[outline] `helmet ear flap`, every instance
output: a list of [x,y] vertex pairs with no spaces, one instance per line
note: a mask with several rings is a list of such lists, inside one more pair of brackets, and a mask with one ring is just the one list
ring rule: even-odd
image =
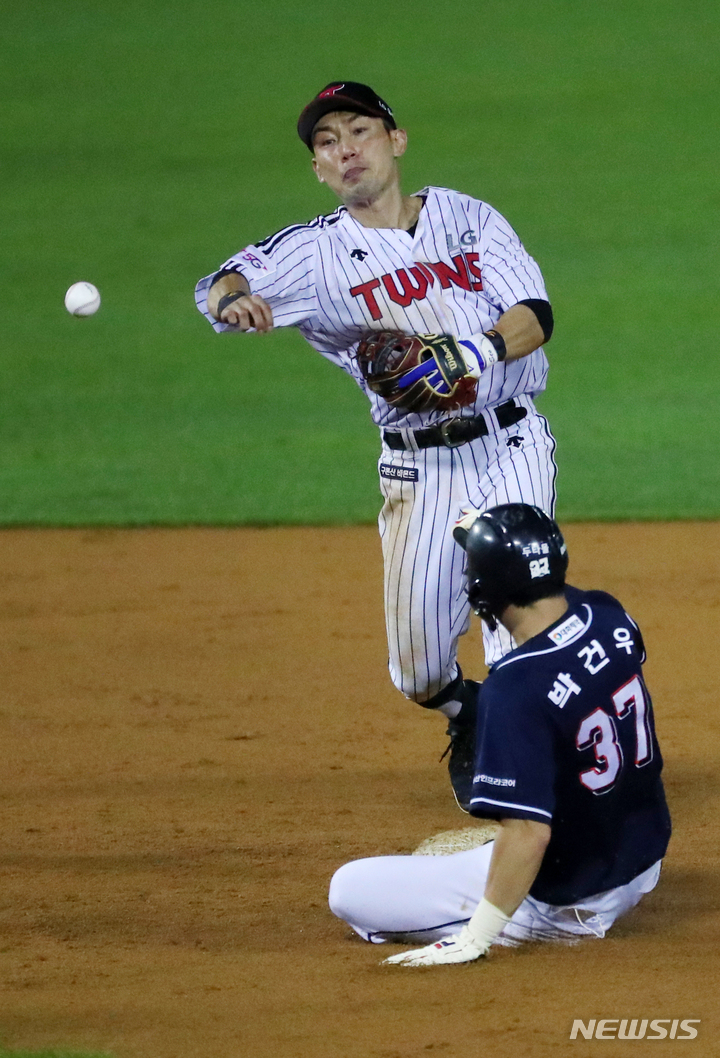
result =
[[495,632],[497,629],[497,619],[488,606],[480,605],[475,611],[476,615],[482,619],[486,624],[491,632]]
[[479,580],[476,580],[468,584],[466,591],[471,608],[475,614],[485,622],[491,632],[495,632],[497,628],[497,619],[490,607],[488,601],[484,599]]

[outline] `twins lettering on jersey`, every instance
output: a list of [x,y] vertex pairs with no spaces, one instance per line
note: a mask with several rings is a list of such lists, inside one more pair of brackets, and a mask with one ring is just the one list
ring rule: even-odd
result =
[[[398,229],[369,229],[353,218],[344,206],[307,222],[292,224],[240,250],[220,265],[222,271],[237,270],[248,280],[252,293],[269,303],[275,327],[296,327],[314,349],[349,374],[369,398],[373,421],[380,427],[396,424],[413,429],[422,426],[432,412],[409,412],[388,405],[382,396],[367,389],[353,354],[358,341],[369,329],[393,329],[408,334],[442,333],[465,337],[489,329],[506,308],[528,298],[548,299],[540,270],[507,221],[488,204],[448,189],[429,187],[416,192],[425,201],[414,236]],[[528,356],[484,372],[477,385],[476,410],[526,394],[538,395],[545,387],[547,362],[540,348]],[[218,333],[234,329],[216,320],[208,310],[207,298],[215,273],[199,280],[195,293],[197,306]],[[502,437],[503,450],[522,449],[522,439]]]
[[[416,264],[407,268],[400,268],[351,287],[349,293],[354,298],[363,298],[373,320],[379,320],[383,314],[374,293],[382,285],[393,303],[406,308],[414,301],[423,301],[427,296],[428,288],[439,282],[441,289],[445,290],[454,285],[468,291],[481,291],[483,286],[481,273],[477,263],[480,254],[476,252],[458,254],[452,257],[452,266],[442,261]],[[352,256],[362,251],[352,251]]]

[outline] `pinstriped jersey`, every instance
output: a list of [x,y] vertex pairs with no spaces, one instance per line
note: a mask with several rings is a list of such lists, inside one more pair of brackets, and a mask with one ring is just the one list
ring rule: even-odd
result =
[[[461,339],[489,329],[507,309],[527,298],[548,300],[541,272],[507,221],[490,205],[452,190],[429,186],[417,194],[425,200],[414,232],[364,227],[343,206],[306,224],[292,225],[234,255],[222,267],[243,273],[253,294],[261,295],[271,307],[276,326],[295,326],[317,351],[349,373],[368,396],[376,424],[416,428],[447,416],[441,411],[410,412],[392,407],[367,387],[353,355],[360,339],[372,330],[393,330],[408,333],[450,333]],[[474,412],[522,394],[535,395],[546,387],[547,361],[541,347],[523,359],[495,365],[484,373],[478,383]],[[214,273],[199,281],[196,288],[196,304],[218,332],[237,329],[214,320],[207,311],[206,298]]]

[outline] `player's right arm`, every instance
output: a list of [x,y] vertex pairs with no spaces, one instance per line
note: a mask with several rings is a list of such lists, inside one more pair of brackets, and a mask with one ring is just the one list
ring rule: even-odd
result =
[[216,332],[247,330],[267,331],[274,327],[282,327],[308,325],[317,312],[317,295],[315,279],[316,242],[323,229],[322,217],[315,222],[291,226],[256,244],[249,245],[226,261],[217,272],[204,277],[196,283],[195,298],[198,309],[212,325]]
[[424,947],[390,957],[384,962],[409,966],[426,966],[469,962],[485,955],[527,895],[540,869],[551,835],[550,825],[528,818],[501,818],[501,830],[494,842],[493,851],[483,898],[473,913],[467,925],[457,934]]
[[501,828],[495,840],[484,895],[486,901],[510,918],[527,896],[541,866],[551,835],[550,825],[533,819],[508,817],[501,819]]
[[234,271],[220,272],[208,290],[207,297],[207,310],[217,321],[235,326],[244,331],[253,328],[260,332],[266,332],[272,329],[273,323],[272,308],[262,296],[252,294],[248,281],[240,272]]
[[485,955],[529,892],[539,872],[550,840],[556,768],[553,727],[545,719],[542,709],[532,709],[537,694],[542,708],[542,691],[507,677],[500,666],[483,685],[484,716],[480,749],[475,762],[476,775],[470,806],[470,814],[499,819],[502,828],[495,840],[483,897],[464,928],[457,934],[425,947],[390,957],[386,962],[409,966],[423,966],[470,962]]

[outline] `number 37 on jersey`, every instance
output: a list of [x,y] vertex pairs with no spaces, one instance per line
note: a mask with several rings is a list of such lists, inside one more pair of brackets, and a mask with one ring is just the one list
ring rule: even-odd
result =
[[[594,750],[595,765],[580,772],[579,779],[583,786],[594,794],[607,793],[616,785],[624,763],[623,745],[632,744],[634,751],[634,760],[626,762],[640,769],[653,759],[653,744],[649,724],[649,697],[641,676],[636,674],[609,693],[608,708],[598,706],[582,719],[577,729],[575,743],[578,751]],[[591,679],[611,664],[611,658],[598,640],[594,639],[576,653],[582,663],[581,672]],[[583,689],[577,679],[567,672],[559,672],[546,697],[555,705],[562,709],[573,695],[580,695]],[[619,627],[613,633],[615,648],[630,653],[633,649],[633,637],[627,628]],[[632,740],[619,738],[618,723],[626,722],[632,726],[633,734]]]

